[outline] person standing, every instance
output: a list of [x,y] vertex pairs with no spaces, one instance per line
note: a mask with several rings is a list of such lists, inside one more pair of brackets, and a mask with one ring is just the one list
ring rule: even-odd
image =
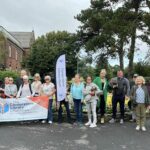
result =
[[[53,120],[52,106],[53,104],[53,95],[54,95],[56,90],[55,89],[55,85],[51,82],[51,78],[48,74],[44,79],[45,79],[45,83],[41,86],[41,90],[40,95],[44,96],[48,96],[49,98],[48,114],[48,123],[51,124],[52,124]],[[46,120],[43,120],[42,123],[46,123]]]
[[80,79],[80,75],[78,74],[76,74],[74,79],[74,83],[72,83],[71,88],[71,93],[74,103],[74,108],[76,115],[76,122],[73,124],[77,125],[75,124],[81,125],[82,123],[82,105],[83,95],[84,85],[81,81]]
[[150,109],[150,99],[147,87],[145,85],[145,80],[142,76],[138,76],[136,79],[136,85],[132,87],[131,92],[131,98],[133,101],[133,105],[135,105],[136,111],[136,119],[137,125],[136,130],[139,131],[141,127],[142,131],[146,131],[145,123],[146,121],[146,108],[149,107]]
[[117,73],[117,77],[112,79],[111,78],[110,85],[111,86],[113,90],[112,103],[112,108],[113,112],[112,119],[108,122],[113,123],[115,123],[116,119],[116,114],[118,101],[120,105],[120,110],[121,114],[120,119],[120,124],[123,124],[124,122],[124,111],[125,101],[125,97],[129,97],[130,87],[128,79],[124,78],[123,71],[121,70],[120,69]]
[[108,82],[106,78],[106,70],[104,69],[103,68],[100,72],[100,76],[96,78],[93,82],[98,86],[101,91],[103,91],[103,92],[99,97],[100,103],[100,107],[101,121],[102,125],[105,121],[104,116],[105,116],[106,108],[107,97],[108,89]]
[[35,93],[34,97],[35,96],[39,96],[40,94],[42,84],[40,80],[41,79],[40,74],[36,73],[34,76],[34,80],[32,84],[31,84],[33,89]]
[[17,94],[17,87],[14,83],[14,81],[12,77],[9,77],[9,85],[8,83],[5,87],[5,91],[4,89],[6,97],[11,98],[15,98]]
[[[131,98],[128,103],[128,106],[131,111],[132,115],[132,119],[129,121],[134,122],[136,121],[136,113],[135,115],[136,111],[135,113],[135,108],[133,104],[133,100]],[[135,81],[138,76],[138,74],[134,74],[132,80],[130,82],[130,88],[131,90],[134,85],[135,87]]]
[[[92,128],[97,127],[96,122],[97,124],[97,118],[96,109],[98,97],[97,95],[100,94],[100,90],[98,86],[94,83],[92,83],[92,77],[90,76],[88,76],[86,80],[86,84],[83,92],[85,98],[86,104],[88,115],[88,122],[84,125],[89,126]],[[93,114],[93,122],[92,120],[92,116]],[[101,91],[101,95],[103,92],[104,91]],[[91,114],[92,111],[92,115]]]
[[19,90],[20,87],[23,83],[23,76],[27,75],[27,72],[25,70],[21,70],[20,75],[21,76],[16,79],[17,90]]
[[35,95],[34,94],[34,92],[30,83],[29,82],[29,77],[26,75],[24,75],[23,78],[23,84],[21,84],[19,90],[17,94],[17,98],[23,98],[27,97]]

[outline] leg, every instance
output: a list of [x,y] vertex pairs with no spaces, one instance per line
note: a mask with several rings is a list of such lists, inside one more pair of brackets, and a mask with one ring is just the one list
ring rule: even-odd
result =
[[100,110],[101,116],[103,119],[105,112],[105,103],[104,96],[103,94],[100,98]]
[[140,126],[140,111],[141,113],[140,109],[140,105],[138,104],[136,107],[136,120],[137,126]]
[[58,122],[62,122],[62,101],[59,103],[60,107],[59,105],[58,116]]
[[74,110],[76,114],[76,123],[78,120],[78,110],[77,106],[78,108],[77,100],[75,99],[73,99],[74,103]]
[[78,106],[79,110],[79,112],[78,110],[79,114],[78,117],[79,115],[79,122],[82,123],[82,105],[81,100],[77,100],[80,102],[78,102],[79,106],[78,104],[79,108]]
[[91,104],[90,103],[86,103],[87,112],[88,116],[88,122],[92,123],[90,122],[92,122],[91,119]]
[[53,117],[52,110],[53,99],[50,99],[49,102],[48,115],[48,121],[53,121]]
[[145,104],[141,104],[141,127],[145,126],[146,118],[146,109]]
[[64,104],[66,109],[67,114],[67,118],[70,123],[71,120],[71,116],[69,107],[69,103],[65,101],[64,100]]
[[124,119],[124,107],[125,101],[125,97],[120,97],[119,99],[120,107],[121,117],[119,118]]
[[93,124],[96,124],[97,122],[97,118],[96,109],[97,101],[95,99],[91,104],[92,111],[93,119]]
[[116,111],[117,107],[117,103],[118,101],[116,96],[115,95],[112,99],[112,109],[113,113],[112,118],[116,119],[114,118],[116,118],[116,114],[117,110]]

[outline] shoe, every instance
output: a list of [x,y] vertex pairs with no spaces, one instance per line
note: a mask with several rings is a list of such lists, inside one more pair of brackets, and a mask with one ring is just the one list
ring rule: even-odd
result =
[[90,126],[90,128],[94,128],[98,126],[94,123],[93,122]]
[[111,123],[115,123],[115,119],[113,118],[108,122]]
[[137,132],[138,131],[140,130],[140,126],[138,125],[136,128]]
[[90,121],[86,123],[85,126],[90,126],[91,124],[91,122]]
[[143,130],[141,131],[146,131],[146,127],[144,126],[143,125],[141,129]]
[[52,124],[52,121],[48,121],[49,124]]
[[101,124],[104,124],[105,122],[104,118],[101,118]]
[[46,120],[42,120],[41,123],[44,124],[46,123]]
[[120,124],[123,124],[124,122],[124,120],[122,119],[120,119]]

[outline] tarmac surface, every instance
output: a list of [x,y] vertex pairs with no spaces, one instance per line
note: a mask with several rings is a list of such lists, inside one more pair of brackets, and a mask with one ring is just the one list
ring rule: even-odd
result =
[[46,124],[42,124],[39,122],[23,123],[0,123],[0,150],[150,150],[150,118],[147,121],[147,131],[145,132],[135,130],[135,123],[125,122],[122,126],[118,122],[114,124],[105,123],[104,125],[98,124],[98,127],[92,129],[88,127],[82,126],[83,127],[76,126],[66,123],[58,124],[53,122],[53,125]]

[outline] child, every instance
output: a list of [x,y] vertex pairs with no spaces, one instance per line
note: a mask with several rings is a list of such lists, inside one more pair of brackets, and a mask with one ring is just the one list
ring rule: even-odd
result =
[[136,130],[139,131],[141,127],[142,131],[146,131],[145,123],[146,119],[146,107],[148,107],[150,103],[150,99],[148,91],[146,86],[145,85],[145,80],[142,76],[138,76],[135,81],[135,86],[132,87],[131,92],[131,98],[133,101],[133,105],[135,105],[136,109],[137,125]]

